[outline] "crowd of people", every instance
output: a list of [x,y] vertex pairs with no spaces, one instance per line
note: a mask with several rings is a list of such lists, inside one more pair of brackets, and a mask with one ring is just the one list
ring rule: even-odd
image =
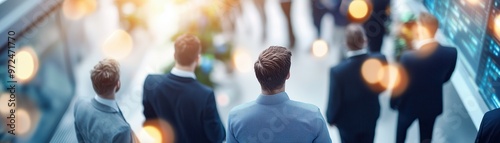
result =
[[[346,49],[345,59],[330,69],[329,81],[328,106],[324,117],[318,106],[289,99],[285,84],[289,78],[292,52],[288,48],[280,46],[272,46],[261,52],[254,64],[255,76],[260,84],[261,92],[255,101],[245,103],[233,108],[229,113],[227,127],[224,127],[219,115],[213,90],[197,81],[194,72],[198,65],[202,46],[199,39],[195,35],[187,34],[179,36],[175,41],[175,65],[171,72],[163,75],[150,75],[145,79],[143,90],[144,124],[159,127],[164,142],[203,143],[213,142],[218,143],[225,141],[229,143],[244,142],[274,142],[281,143],[298,142],[302,143],[309,142],[327,143],[332,142],[328,130],[328,126],[337,126],[342,143],[374,143],[375,131],[380,112],[379,94],[386,89],[381,89],[379,83],[368,82],[361,73],[363,64],[369,60],[376,60],[383,64],[388,64],[386,57],[380,51],[385,33],[384,22],[387,17],[384,13],[389,1],[375,1],[372,16],[364,23],[359,24],[353,23],[344,25],[345,32],[342,43]],[[450,80],[457,60],[457,49],[439,44],[433,37],[439,28],[439,21],[429,13],[421,13],[416,20],[416,24],[413,28],[412,50],[406,51],[401,55],[399,62],[407,72],[408,85],[400,94],[391,98],[390,107],[399,112],[396,132],[396,143],[405,143],[408,128],[416,119],[419,123],[420,135],[420,142],[431,142],[436,117],[443,112],[443,84]],[[118,62],[112,59],[103,59],[91,71],[91,79],[96,96],[90,100],[79,102],[75,105],[74,113],[77,138],[79,142],[138,142],[134,132],[130,128],[115,100],[115,94],[120,88],[120,72]],[[494,110],[485,115],[475,142],[500,142],[500,121],[499,110]],[[313,0],[313,6],[318,6],[313,12],[317,15],[324,15],[328,10],[318,4],[319,0]],[[282,0],[283,12],[290,12],[290,1]],[[294,45],[294,33],[290,32],[290,45]],[[373,25],[380,27],[373,32]],[[290,19],[289,13],[286,18]]]

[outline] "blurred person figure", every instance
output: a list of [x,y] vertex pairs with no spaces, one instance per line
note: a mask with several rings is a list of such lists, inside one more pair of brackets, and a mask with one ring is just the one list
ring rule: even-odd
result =
[[[175,66],[168,75],[149,75],[145,78],[143,93],[143,103],[144,109],[143,113],[146,119],[146,123],[150,121],[158,120],[163,121],[171,125],[175,138],[175,142],[190,143],[221,143],[225,138],[225,130],[219,116],[216,104],[213,90],[197,81],[194,72],[200,60],[201,44],[198,38],[189,34],[185,34],[178,37],[175,41],[175,53],[174,51]],[[165,131],[170,129],[161,129]]]
[[291,10],[292,0],[280,0],[281,8],[286,18],[287,22],[289,38],[289,44],[290,48],[294,48],[295,46],[295,35],[293,31],[293,25],[291,21]]
[[297,142],[304,143],[309,142],[315,142],[322,143],[331,142],[326,124],[318,107],[313,105],[291,100],[285,90],[285,81],[290,78],[291,52],[287,48],[278,46],[271,46],[260,54],[258,59],[254,65],[255,74],[261,86],[261,93],[255,101],[243,104],[233,108],[229,113],[228,122],[228,132],[227,143],[246,142],[274,142],[278,143]]
[[365,29],[367,37],[368,37],[368,45],[370,52],[376,52],[380,53],[383,43],[384,37],[386,33],[387,29],[386,30],[385,24],[388,18],[387,11],[386,13],[387,8],[390,4],[390,0],[371,0],[371,2],[373,10],[371,15],[368,19],[363,25]]
[[346,27],[346,44],[348,49],[347,56],[348,58],[340,63],[336,66],[331,68],[330,73],[329,100],[326,115],[329,124],[337,126],[338,128],[342,143],[373,143],[375,132],[376,123],[380,113],[380,106],[378,96],[382,90],[376,90],[373,85],[367,83],[364,79],[361,70],[362,70],[362,66],[367,60],[372,59],[378,60],[382,63],[387,63],[385,56],[378,53],[368,54],[366,47],[366,38],[362,25],[351,24]]
[[457,58],[457,52],[455,48],[442,46],[434,39],[435,34],[439,27],[438,20],[433,16],[427,13],[421,13],[416,21],[417,24],[412,28],[414,32],[413,41],[413,51],[405,51],[400,58],[401,63],[408,73],[409,79],[407,88],[399,97],[394,95],[390,102],[391,108],[399,110],[397,129],[396,143],[401,143],[405,142],[407,130],[412,123],[418,119],[420,131],[420,142],[431,142],[435,120],[437,116],[441,114],[443,110],[443,93],[442,88],[443,84],[449,80],[454,70]]
[[479,129],[477,135],[475,142],[476,143],[496,143],[500,142],[500,109],[495,109],[488,112],[484,115]]
[[78,142],[82,143],[85,142],[95,143],[99,142],[118,143],[125,143],[138,142],[132,130],[123,115],[115,100],[116,93],[120,88],[120,71],[118,61],[111,59],[105,59],[96,64],[91,72],[91,79],[93,86],[93,88],[96,94],[92,99],[79,102],[76,102],[74,109],[75,127]]

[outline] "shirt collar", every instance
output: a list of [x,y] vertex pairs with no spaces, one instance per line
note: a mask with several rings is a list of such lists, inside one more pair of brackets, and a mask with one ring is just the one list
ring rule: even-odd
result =
[[261,94],[256,101],[257,103],[261,104],[270,105],[279,104],[284,102],[290,100],[286,92],[282,92],[272,95],[265,95]]
[[194,72],[187,71],[179,69],[174,67],[171,71],[171,73],[175,75],[180,77],[184,77],[196,79],[196,74],[195,76]]
[[421,48],[425,45],[435,42],[437,42],[435,39],[431,38],[427,39],[425,39],[416,41],[414,46],[417,50]]
[[110,107],[116,110],[116,111],[120,111],[119,110],[118,106],[115,100],[113,99],[106,99],[101,97],[97,95],[94,96],[96,97],[94,97],[96,101],[100,103]]
[[359,55],[366,54],[367,54],[367,49],[365,48],[361,48],[363,49],[353,51],[349,51],[347,52],[347,56],[348,58]]

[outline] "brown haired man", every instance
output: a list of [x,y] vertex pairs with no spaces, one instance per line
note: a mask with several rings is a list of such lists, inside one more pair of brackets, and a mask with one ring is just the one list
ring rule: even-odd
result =
[[[219,143],[223,141],[225,137],[225,131],[217,110],[214,94],[213,90],[197,81],[194,71],[198,65],[201,48],[201,44],[199,39],[193,35],[185,34],[177,38],[175,42],[175,51],[174,55],[175,61],[175,66],[169,74],[163,75],[148,75],[144,83],[143,97],[144,115],[147,122],[153,120],[159,120],[167,123],[171,125],[175,136],[174,138],[175,142],[188,143]],[[171,129],[168,128],[161,128],[165,132]]]
[[228,120],[228,132],[227,143],[244,142],[313,142],[318,142],[322,143],[331,142],[325,120],[322,116],[320,111],[317,107],[313,105],[290,100],[285,90],[285,82],[290,76],[291,56],[291,52],[286,48],[278,46],[272,46],[262,52],[259,57],[254,66],[256,76],[261,86],[261,93],[256,101],[237,106],[230,112]]
[[75,125],[78,142],[98,142],[121,143],[129,143],[137,140],[136,139],[129,125],[123,116],[123,115],[115,100],[115,94],[120,88],[120,71],[118,62],[112,59],[104,59],[97,64],[91,72],[91,78],[94,89],[97,95],[89,101],[77,102],[74,109]]

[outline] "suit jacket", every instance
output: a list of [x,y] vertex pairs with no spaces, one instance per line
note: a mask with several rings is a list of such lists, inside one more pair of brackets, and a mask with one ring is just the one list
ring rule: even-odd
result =
[[449,80],[455,68],[457,57],[457,53],[456,49],[449,47],[445,47],[439,44],[432,53],[425,57],[418,56],[418,51],[408,51],[402,54],[400,62],[406,70],[408,74],[408,85],[406,89],[399,97],[391,100],[391,107],[399,110],[400,114],[407,114],[414,115],[418,117],[435,117],[442,113],[443,107],[443,92],[442,90],[443,84]]
[[227,143],[235,143],[239,142],[246,143],[262,142],[289,143],[293,142],[300,143],[309,143],[313,142],[322,143],[330,143],[331,141],[326,124],[318,107],[313,105],[290,100],[285,91],[274,95],[260,95],[256,101],[251,102],[237,106],[230,111],[228,121],[228,130]]
[[476,139],[475,143],[496,143],[500,142],[500,109],[496,109],[490,111],[485,114],[482,120]]
[[129,125],[124,118],[121,112],[116,110],[113,108],[98,102],[93,98],[90,100],[75,103],[74,114],[75,120],[74,124],[78,142],[97,143],[103,142],[110,143],[130,143],[134,141],[134,136],[132,131]]
[[386,62],[386,57],[380,54],[363,54],[348,58],[336,66],[331,68],[330,73],[329,98],[326,116],[329,124],[334,124],[340,128],[354,130],[363,130],[375,128],[376,122],[380,113],[379,94],[382,90],[375,88],[376,85],[367,84],[363,78],[361,71],[362,64],[368,59],[375,58],[380,60],[384,65]]
[[171,74],[163,75],[148,75],[144,84],[143,97],[144,115],[147,121],[149,120],[160,119],[170,124],[173,128],[175,136],[175,142],[186,143],[221,143],[225,138],[225,131],[217,110],[214,93],[211,89],[192,78],[181,77]]

